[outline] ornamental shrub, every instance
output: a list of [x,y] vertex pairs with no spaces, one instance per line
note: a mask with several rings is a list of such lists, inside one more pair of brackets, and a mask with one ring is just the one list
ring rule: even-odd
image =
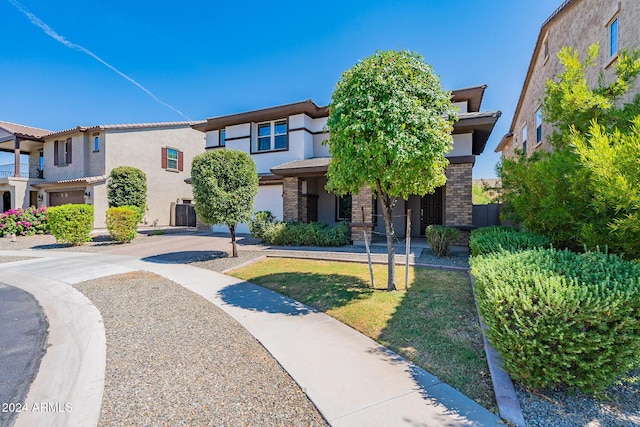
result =
[[349,225],[345,222],[341,222],[336,227],[331,227],[326,224],[314,222],[310,223],[288,222],[276,222],[274,223],[268,223],[264,229],[263,236],[264,242],[271,245],[286,246],[344,246],[350,242]]
[[546,237],[536,233],[528,232],[511,227],[493,226],[476,229],[471,232],[469,246],[473,256],[497,252],[504,250],[511,251],[517,251],[541,247],[550,247],[550,240]]
[[453,244],[459,238],[460,231],[453,227],[438,225],[429,225],[426,230],[426,237],[433,253],[437,256],[443,257],[449,255]]
[[620,376],[640,366],[640,264],[625,260],[615,255],[598,252],[574,253],[567,250],[545,249],[540,248],[517,252],[498,252],[472,257],[471,266],[475,278],[478,303],[483,318],[488,327],[487,336],[503,358],[505,368],[513,378],[529,388],[562,386],[588,392],[595,392],[613,384]]
[[258,211],[250,221],[248,225],[249,225],[250,235],[255,238],[264,239],[264,231],[267,225],[275,222],[276,220],[275,216],[269,211]]
[[51,234],[55,236],[57,241],[72,243],[75,247],[91,240],[91,232],[93,228],[94,212],[94,208],[92,205],[78,204],[67,204],[49,208],[47,212]]
[[106,224],[110,235],[113,240],[122,243],[129,242],[135,238],[137,234],[137,227],[140,216],[140,210],[135,206],[122,206],[120,207],[112,207],[107,210],[106,215]]
[[30,208],[10,210],[0,214],[0,237],[13,234],[20,236],[28,236],[36,234],[43,234],[48,231],[47,216],[47,211],[45,205],[38,208],[31,206]]
[[140,211],[140,221],[146,209],[146,200],[147,186],[145,173],[139,169],[133,167],[121,166],[113,169],[110,174],[107,184],[107,195],[109,207],[132,206],[138,207]]

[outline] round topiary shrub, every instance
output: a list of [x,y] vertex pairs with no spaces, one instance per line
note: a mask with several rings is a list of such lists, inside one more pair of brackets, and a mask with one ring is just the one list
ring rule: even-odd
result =
[[106,224],[110,235],[113,240],[122,243],[129,242],[135,238],[137,234],[137,227],[140,217],[140,210],[135,206],[122,206],[120,207],[112,207],[107,210],[106,215]]
[[93,229],[94,213],[94,208],[92,205],[78,204],[66,204],[61,206],[51,207],[47,210],[48,223],[51,234],[56,237],[57,241],[70,243],[76,246],[91,241],[91,233]]
[[505,368],[514,379],[531,388],[564,386],[590,392],[606,388],[630,370],[640,366],[640,264],[624,260],[614,255],[592,252],[580,254],[552,249],[535,249],[518,252],[502,252],[472,257],[471,264],[476,286],[479,307],[483,318],[488,327],[488,337],[503,359]]
[[146,197],[147,189],[146,174],[141,170],[133,167],[125,166],[121,166],[112,169],[107,182],[107,195],[109,207],[134,206],[138,207],[142,215],[145,211],[146,207]]

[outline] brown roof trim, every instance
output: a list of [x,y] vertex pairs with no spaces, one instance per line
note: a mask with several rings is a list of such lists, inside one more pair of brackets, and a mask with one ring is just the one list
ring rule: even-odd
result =
[[508,133],[504,135],[496,147],[494,151],[495,152],[501,152],[505,146],[513,136],[513,132],[508,132]]
[[501,111],[490,111],[488,112],[468,113],[459,115],[459,119],[454,125],[453,134],[472,133],[472,155],[481,155],[497,121],[501,115]]
[[[523,95],[528,87],[532,75],[534,62],[540,51],[549,25],[557,19],[561,15],[565,13],[571,7],[578,3],[581,0],[565,0],[544,22],[541,27],[530,61],[529,65],[516,107],[512,119],[508,132],[512,133],[516,124],[515,122],[522,107],[523,99]],[[495,149],[495,152],[500,151],[504,144],[502,144],[503,138]]]
[[484,92],[488,85],[484,84],[479,86],[470,87],[458,89],[451,91],[452,97],[452,102],[462,102],[467,101],[467,111],[471,113],[474,112],[479,112]]
[[270,169],[273,174],[283,177],[292,176],[320,176],[326,174],[329,165],[331,161],[331,157],[320,157],[318,158],[312,158],[292,161],[273,167]]
[[447,157],[448,160],[450,164],[464,164],[468,163],[475,164],[475,160],[476,156],[475,155],[471,155],[469,156],[459,156]]
[[101,175],[99,176],[94,176],[63,180],[44,182],[32,184],[32,187],[37,188],[48,188],[60,186],[76,185],[80,184],[93,185],[98,183],[102,183],[106,181],[109,175]]
[[308,100],[294,103],[229,115],[209,118],[204,122],[192,125],[194,129],[204,132],[219,129],[238,124],[271,120],[286,118],[289,116],[303,113],[312,118],[328,117],[328,106],[321,107],[317,106],[313,100],[309,99]]

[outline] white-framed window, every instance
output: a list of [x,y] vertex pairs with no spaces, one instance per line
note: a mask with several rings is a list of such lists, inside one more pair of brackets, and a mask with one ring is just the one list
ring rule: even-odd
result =
[[178,170],[178,150],[170,148],[168,148],[167,151],[167,169],[176,170]]
[[536,110],[536,142],[537,144],[542,142],[542,121],[543,123],[542,116],[542,107],[541,107]]
[[525,154],[527,153],[527,125],[526,122],[522,128],[522,149]]
[[611,57],[615,56],[618,52],[619,45],[618,43],[619,39],[618,20],[617,15],[609,24],[608,28],[609,30],[609,56]]
[[255,149],[254,151],[259,152],[279,150],[285,150],[288,148],[287,137],[287,120],[284,119],[259,123],[257,125],[257,136]]
[[226,129],[221,129],[219,132],[219,146],[223,147],[226,146]]

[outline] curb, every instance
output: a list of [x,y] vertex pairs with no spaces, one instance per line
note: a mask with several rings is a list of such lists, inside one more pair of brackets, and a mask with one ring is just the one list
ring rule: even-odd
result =
[[485,332],[488,328],[482,318],[477,301],[474,278],[469,269],[469,276],[473,291],[475,303],[481,328],[483,339],[485,352],[500,415],[504,419],[508,421],[517,427],[527,427],[524,418],[510,375],[503,369],[503,361],[501,357],[498,353],[492,346],[487,337]]

